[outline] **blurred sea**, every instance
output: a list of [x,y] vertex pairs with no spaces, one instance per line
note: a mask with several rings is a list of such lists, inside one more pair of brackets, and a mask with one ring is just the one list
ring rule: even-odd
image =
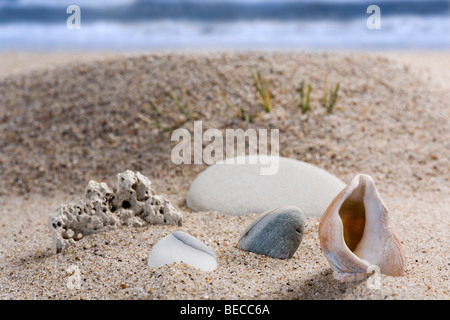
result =
[[[187,48],[192,49],[224,49],[228,48],[251,49],[256,48],[283,49],[450,49],[450,1],[436,0],[381,0],[374,1],[352,0],[190,0],[0,0],[0,50],[45,50],[90,49],[94,50],[167,49]],[[381,30],[369,30],[366,26],[367,15],[366,10],[373,3],[381,8]],[[71,15],[66,13],[66,8],[73,3],[81,8],[81,30],[69,30],[66,26],[66,20]]]

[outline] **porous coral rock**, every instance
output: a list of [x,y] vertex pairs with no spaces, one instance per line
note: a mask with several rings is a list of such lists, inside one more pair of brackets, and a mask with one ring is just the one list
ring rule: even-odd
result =
[[116,188],[112,189],[104,182],[89,181],[85,191],[84,198],[79,198],[66,205],[62,205],[49,215],[47,224],[52,238],[52,249],[53,253],[59,253],[85,236],[94,233],[105,232],[123,225],[139,227],[149,224],[161,224],[182,225],[182,215],[169,201],[162,196],[158,195],[151,188],[151,181],[141,173],[128,170],[117,175]]

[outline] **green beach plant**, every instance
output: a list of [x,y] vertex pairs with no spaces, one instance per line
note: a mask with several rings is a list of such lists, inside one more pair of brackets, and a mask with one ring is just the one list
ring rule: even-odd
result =
[[161,116],[162,114],[160,110],[156,105],[152,99],[149,99],[148,101],[151,106],[156,112],[158,116]]
[[242,121],[248,121],[249,123],[253,123],[253,115],[250,113],[248,113],[248,116],[245,111],[244,106],[241,105],[240,108],[240,116]]
[[332,93],[331,92],[330,100],[327,107],[327,111],[328,113],[332,113],[334,109],[336,102],[337,102],[338,94],[340,86],[339,82],[335,84],[335,87]]
[[306,113],[307,111],[311,110],[310,105],[310,101],[311,87],[312,89],[311,84],[308,84],[305,95],[305,85],[304,81],[301,81],[299,92],[300,96],[300,99],[299,106],[302,111],[302,113]]
[[171,92],[170,95],[171,99],[174,101],[178,108],[181,113],[183,113],[186,118],[187,121],[191,121],[192,119],[192,117],[185,107],[175,95],[175,94]]
[[271,111],[271,103],[270,94],[269,83],[267,78],[263,78],[259,69],[256,74],[257,75],[253,74],[253,81],[257,92],[262,104],[264,109],[267,113]]
[[138,113],[137,116],[138,118],[147,123],[155,127],[164,131],[171,132],[175,131],[174,130],[172,127],[168,126],[164,126],[159,123],[159,122],[152,120],[141,113]]
[[324,89],[324,93],[322,103],[323,107],[326,108],[326,109],[328,113],[332,113],[336,104],[337,101],[340,84],[339,82],[335,84],[334,90],[329,94],[328,91],[329,90],[328,83],[328,74],[326,74],[325,77]]
[[240,106],[240,113],[241,119],[242,121],[246,121],[246,116],[245,111],[243,106]]

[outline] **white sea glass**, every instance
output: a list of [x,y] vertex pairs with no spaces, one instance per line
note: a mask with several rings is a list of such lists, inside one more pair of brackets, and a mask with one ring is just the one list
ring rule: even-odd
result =
[[200,269],[204,271],[213,271],[217,266],[217,259],[214,251],[204,243],[191,235],[181,231],[176,231],[157,242],[150,253],[148,260],[148,265],[151,267],[158,267],[167,264],[174,263],[184,263]]

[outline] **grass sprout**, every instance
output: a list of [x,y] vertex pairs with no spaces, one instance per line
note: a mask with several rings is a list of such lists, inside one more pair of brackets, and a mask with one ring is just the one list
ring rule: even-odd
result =
[[260,70],[258,70],[256,75],[253,75],[253,81],[259,97],[263,106],[265,111],[268,112],[272,111],[271,110],[271,105],[270,92],[268,79],[262,77]]
[[327,98],[324,97],[323,105],[326,109],[328,113],[332,113],[334,110],[338,97],[338,95],[340,87],[340,82],[336,83],[334,89],[331,93],[329,99],[327,94]]
[[250,113],[247,115],[245,111],[244,106],[240,106],[240,117],[242,121],[248,121],[249,123],[253,123],[253,115]]
[[246,121],[246,116],[245,111],[243,106],[240,106],[240,113],[241,119],[242,121]]
[[191,121],[192,119],[191,115],[190,114],[186,109],[184,106],[176,96],[172,93],[170,93],[170,96],[171,98],[175,103],[180,111],[181,112],[183,113],[186,118],[187,121]]
[[141,113],[138,113],[137,116],[138,118],[147,123],[158,128],[168,132],[173,132],[174,130],[172,127],[168,126],[164,126],[159,123],[156,121],[152,120]]
[[305,84],[303,80],[300,85],[299,93],[300,97],[300,99],[299,106],[302,111],[302,113],[305,113],[311,110],[310,105],[310,100],[311,88],[312,90],[311,84],[308,84],[305,94]]
[[149,99],[148,101],[151,106],[156,112],[158,116],[161,116],[162,114],[160,110],[156,105],[152,99]]

